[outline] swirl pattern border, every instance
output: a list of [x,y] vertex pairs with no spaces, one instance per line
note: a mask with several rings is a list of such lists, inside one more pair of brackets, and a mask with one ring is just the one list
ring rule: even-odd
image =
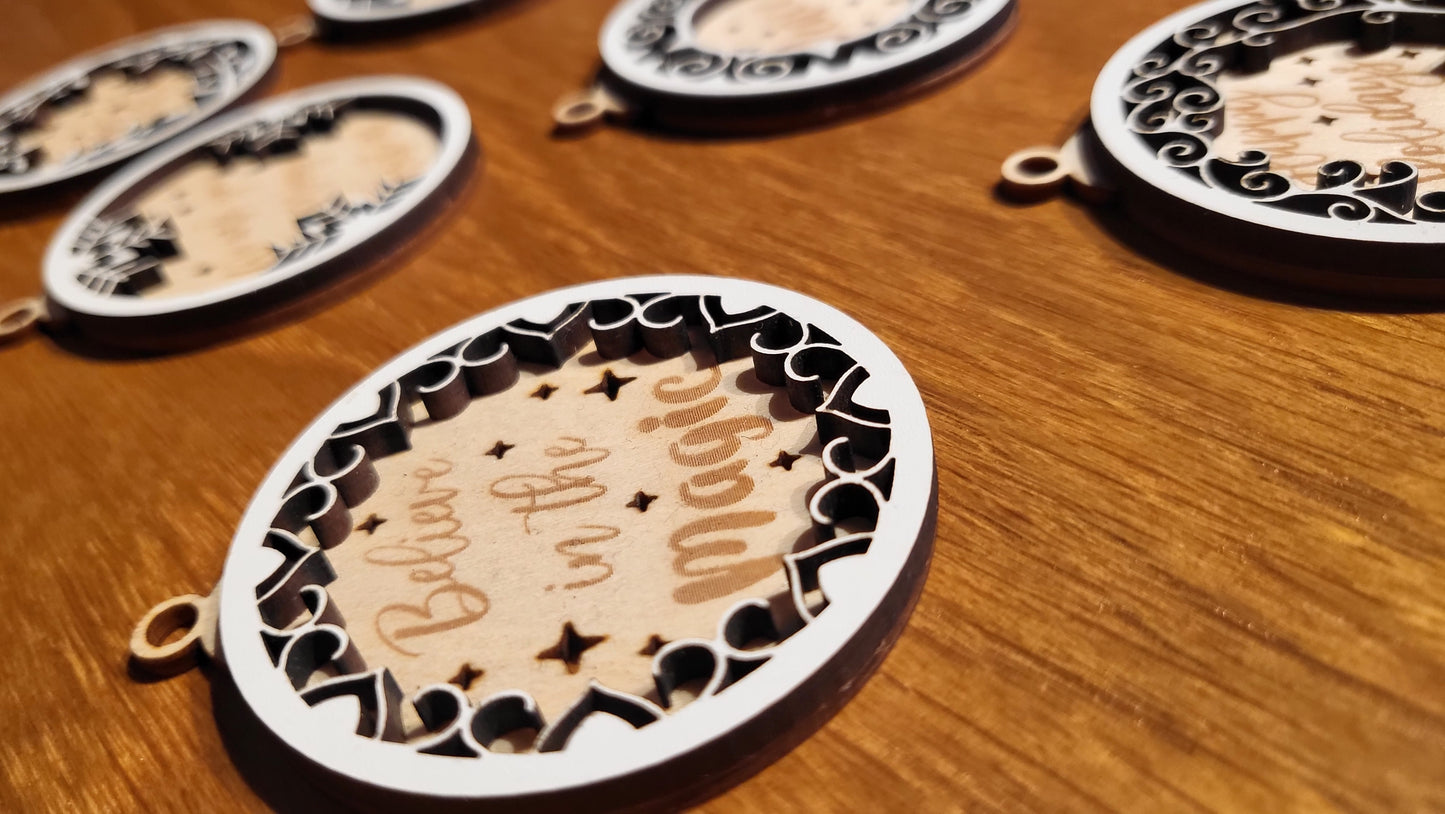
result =
[[1212,141],[1223,130],[1227,104],[1215,82],[1225,70],[1265,71],[1272,59],[1322,42],[1354,40],[1366,51],[1381,50],[1396,41],[1445,41],[1445,4],[1437,0],[1257,0],[1196,21],[1181,28],[1135,64],[1121,96],[1126,128],[1154,150],[1159,161],[1212,188],[1228,192],[1265,206],[1323,218],[1396,224],[1445,222],[1445,191],[1418,193],[1418,170],[1406,161],[1386,162],[1377,179],[1370,179],[1361,163],[1339,160],[1321,165],[1316,189],[1303,188],[1270,169],[1270,156],[1263,151],[1248,151],[1229,161],[1213,152]]
[[654,0],[639,12],[626,30],[627,49],[643,60],[657,60],[659,72],[670,77],[700,81],[722,76],[739,83],[763,83],[804,74],[819,64],[846,65],[857,55],[865,53],[888,54],[899,52],[933,37],[941,27],[965,17],[977,0],[927,0],[907,18],[861,37],[839,44],[836,49],[761,56],[718,53],[700,48],[680,37],[680,21],[687,14],[696,12],[707,0]]

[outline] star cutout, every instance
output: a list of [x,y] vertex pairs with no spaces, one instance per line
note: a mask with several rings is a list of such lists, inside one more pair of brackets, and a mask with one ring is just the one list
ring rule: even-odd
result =
[[578,633],[573,624],[569,621],[564,626],[557,644],[538,653],[536,657],[539,660],[557,660],[565,663],[569,675],[579,672],[581,656],[584,652],[605,641],[608,636],[585,636]]
[[1333,117],[1322,115],[1315,120],[1315,123],[1321,124],[1327,126],[1332,125],[1337,119],[1337,117]]
[[587,394],[606,394],[610,401],[615,401],[622,386],[634,381],[637,377],[618,377],[608,368],[603,372],[601,383],[583,392]]
[[635,508],[644,513],[646,512],[651,503],[658,499],[658,496],[648,494],[643,491],[639,490],[634,496],[631,502],[627,503],[626,507],[631,508]]
[[1313,57],[1303,56],[1298,60],[1299,64],[1308,65],[1312,64],[1315,60]]
[[377,527],[386,522],[386,519],[379,517],[373,512],[366,520],[354,529],[356,531],[365,531],[369,536],[374,534]]
[[801,455],[793,454],[780,450],[776,459],[768,464],[769,467],[778,467],[787,471],[791,471],[793,464],[802,457]]
[[1418,56],[1420,52],[1413,50],[1407,49],[1403,49],[1400,55],[1404,58],[1414,58]]
[[669,642],[654,633],[648,640],[644,647],[638,651],[638,655],[647,656],[654,656]]
[[464,691],[468,691],[475,682],[484,675],[484,671],[475,669],[469,662],[463,665],[455,676],[448,680],[448,683],[456,685]]
[[1306,78],[1302,80],[1301,84],[1312,87],[1319,84],[1320,80],[1313,78]]
[[558,390],[558,388],[546,383],[542,383],[535,391],[530,394],[531,397],[543,400],[548,400],[552,394]]
[[503,459],[506,453],[516,446],[507,444],[500,440],[485,454],[495,457],[499,460]]

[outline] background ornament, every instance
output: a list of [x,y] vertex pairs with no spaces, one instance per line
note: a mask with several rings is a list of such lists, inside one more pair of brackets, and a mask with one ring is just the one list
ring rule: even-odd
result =
[[602,27],[599,46],[604,67],[592,89],[562,99],[553,113],[559,128],[594,125],[604,118],[641,120],[671,128],[710,131],[757,131],[796,126],[859,110],[944,79],[974,64],[1000,43],[1012,26],[1016,7],[1011,0],[862,0],[848,5],[812,0],[623,0]]
[[473,144],[468,110],[452,90],[430,81],[398,77],[375,77],[324,84],[283,95],[235,112],[141,158],[101,185],[74,210],[52,239],[44,264],[45,298],[14,303],[0,313],[0,332],[7,336],[41,322],[111,344],[155,349],[202,341],[230,332],[298,294],[324,283],[393,245],[399,229],[416,227],[464,181]]
[[[686,801],[757,767],[819,725],[853,693],[901,630],[926,574],[936,502],[931,440],[921,398],[897,359],[880,341],[844,314],[801,295],[756,283],[704,277],[651,277],[609,281],[550,292],[469,320],[421,343],[375,372],[327,410],[279,460],[240,523],[217,594],[169,600],[142,620],[131,645],[137,662],[170,673],[202,654],[223,659],[245,702],[271,733],[338,782],[337,792],[392,804],[443,798],[456,802],[606,806]],[[616,391],[592,392],[606,379],[623,383]]]
[[1090,122],[1062,150],[1026,149],[1004,165],[1004,189],[1024,199],[1050,194],[1072,178],[1074,189],[1094,198],[1117,196],[1132,217],[1185,247],[1228,264],[1314,286],[1381,295],[1445,293],[1437,256],[1445,243],[1445,76],[1445,7],[1431,3],[1384,0],[1265,0],[1247,3],[1219,0],[1190,7],[1143,32],[1118,51],[1101,73],[1094,88]]
[[0,196],[34,190],[74,180],[117,165],[193,127],[246,97],[269,72],[276,56],[276,44],[267,28],[240,20],[218,20],[172,27],[130,38],[73,59],[13,89],[0,100]]

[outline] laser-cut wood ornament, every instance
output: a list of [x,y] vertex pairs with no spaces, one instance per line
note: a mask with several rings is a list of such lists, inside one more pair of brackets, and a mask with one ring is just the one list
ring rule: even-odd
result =
[[132,347],[164,347],[212,338],[358,266],[395,243],[401,232],[414,227],[453,192],[473,146],[468,108],[452,90],[429,80],[374,76],[314,86],[246,107],[189,133],[133,163],[102,184],[74,210],[52,239],[43,266],[45,296],[0,307],[0,338],[40,323],[107,343]]
[[257,24],[236,20],[220,20],[171,27],[127,39],[73,59],[17,86],[0,99],[0,196],[24,193],[85,177],[122,163],[208,119],[247,96],[266,75],[275,61],[276,44],[270,32]]
[[1003,190],[1021,199],[1044,198],[1067,185],[1088,200],[1117,199],[1133,219],[1187,249],[1224,264],[1310,286],[1369,295],[1437,297],[1445,293],[1445,273],[1438,260],[1445,247],[1445,3],[1384,0],[1217,0],[1188,8],[1145,30],[1116,53],[1096,79],[1089,122],[1060,149],[1036,148],[1015,153],[1003,166]]
[[623,0],[604,24],[598,43],[603,66],[591,88],[562,99],[554,108],[554,121],[563,130],[592,126],[606,119],[637,121],[670,129],[710,132],[766,131],[812,124],[870,108],[941,81],[981,60],[1005,38],[1015,19],[1015,0],[857,0],[845,4],[815,0]]
[[131,644],[138,665],[172,673],[203,654],[219,659],[264,727],[337,783],[336,794],[377,807],[441,803],[612,807],[680,804],[787,748],[840,707],[899,634],[927,571],[936,501],[932,444],[921,396],[895,356],[860,324],[813,299],[759,283],[704,277],[649,277],[616,280],[555,291],[484,314],[430,338],[379,369],[329,408],[281,457],[242,519],[216,593],[168,600],[141,620]]

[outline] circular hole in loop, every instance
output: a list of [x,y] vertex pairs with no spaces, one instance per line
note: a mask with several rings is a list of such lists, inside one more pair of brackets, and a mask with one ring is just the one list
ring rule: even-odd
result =
[[582,127],[598,123],[604,118],[608,111],[599,90],[594,89],[569,96],[561,100],[554,109],[554,119],[557,124],[564,127]]
[[200,617],[199,611],[194,604],[188,602],[169,606],[160,613],[153,616],[145,632],[146,641],[151,647],[159,649],[177,645],[192,633]]
[[1007,161],[1004,169],[1005,175],[1015,182],[1047,184],[1061,180],[1065,174],[1058,151],[1051,148],[1032,148],[1014,153]]
[[195,595],[184,595],[167,600],[154,607],[140,620],[132,634],[130,648],[133,659],[152,673],[167,675],[182,672],[196,665],[199,650],[205,650],[209,629],[215,622],[209,598]]
[[1005,161],[1002,170],[1003,181],[1002,190],[1015,200],[1031,202],[1047,198],[1061,190],[1071,171],[1065,164],[1063,156],[1059,149],[1047,147],[1034,147],[1016,152]]
[[564,112],[564,116],[569,119],[575,121],[586,121],[596,118],[600,113],[599,107],[594,103],[590,101],[585,101],[570,105]]
[[1056,157],[1052,155],[1031,155],[1019,162],[1019,168],[1023,173],[1035,176],[1046,177],[1057,171],[1060,165]]
[[32,297],[0,305],[0,341],[16,336],[48,318],[48,311],[42,298]]

